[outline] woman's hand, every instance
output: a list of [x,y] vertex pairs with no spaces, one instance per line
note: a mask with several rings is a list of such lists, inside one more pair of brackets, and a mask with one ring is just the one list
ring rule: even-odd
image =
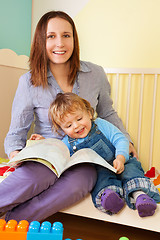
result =
[[15,162],[11,162],[10,165],[10,166],[15,168],[19,167],[22,163],[23,162],[16,161]]
[[129,144],[129,153],[133,155],[133,157],[136,157],[138,161],[138,155],[136,150],[131,142]]
[[19,154],[20,150],[16,150],[12,152],[11,152],[9,156],[10,161],[13,157],[17,155],[18,152]]
[[116,159],[113,161],[113,167],[118,171],[115,173],[120,174],[124,171],[124,169],[125,157],[122,155],[117,155]]
[[[17,155],[20,151],[21,150],[18,150],[11,152],[9,156],[9,158],[10,160]],[[11,163],[10,164],[11,168],[13,166],[15,168],[21,165],[21,163],[17,163],[16,161]]]
[[29,140],[40,140],[45,139],[42,135],[38,134],[32,134]]

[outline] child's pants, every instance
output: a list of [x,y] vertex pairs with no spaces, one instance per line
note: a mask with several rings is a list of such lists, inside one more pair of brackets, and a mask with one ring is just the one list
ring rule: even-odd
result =
[[109,212],[108,212],[102,207],[101,202],[101,196],[105,190],[106,188],[111,189],[118,193],[122,198],[123,196],[127,204],[131,209],[135,209],[135,202],[133,201],[132,194],[134,191],[138,191],[138,190],[142,191],[148,195],[152,198],[157,202],[160,202],[160,195],[158,191],[151,180],[148,178],[144,176],[144,172],[142,168],[141,164],[137,159],[133,157],[134,158],[131,157],[125,164],[125,168],[123,172],[120,174],[116,174],[113,172],[103,167],[99,166],[97,166],[97,181],[95,186],[92,192],[92,199],[95,206],[100,210],[109,214],[111,213]]
[[[157,202],[160,202],[160,195],[158,191],[152,182],[148,178],[144,176],[144,170],[143,170],[140,162],[134,157],[129,157],[131,158],[125,162],[125,167],[124,171],[120,174],[116,174],[108,169],[101,166],[97,166],[97,181],[95,186],[92,192],[91,192],[94,205],[100,210],[107,213],[107,211],[102,207],[101,202],[101,196],[106,188],[111,189],[118,193],[122,198],[123,196],[127,204],[130,208],[135,209],[135,204],[132,200],[132,192],[140,190],[147,194]],[[88,135],[87,139],[85,139],[82,143],[76,144],[76,139],[69,138],[69,142],[71,147],[71,154],[73,154],[75,145],[77,150],[84,148],[91,148],[95,151],[108,162],[112,165],[115,158],[115,147],[111,143],[98,128],[93,121],[91,132]]]

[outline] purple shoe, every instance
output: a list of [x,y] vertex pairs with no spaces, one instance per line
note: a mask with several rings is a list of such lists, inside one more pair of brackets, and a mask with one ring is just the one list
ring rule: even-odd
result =
[[102,195],[101,198],[101,203],[104,209],[108,211],[109,212],[111,213],[109,214],[115,214],[119,212],[124,206],[124,204],[125,204],[123,200],[119,195],[119,194],[114,191],[110,189],[106,189]]
[[138,211],[140,217],[144,217],[151,216],[154,214],[157,207],[157,205],[155,201],[147,195],[146,194],[142,194],[139,196],[138,197],[136,201],[136,208]]

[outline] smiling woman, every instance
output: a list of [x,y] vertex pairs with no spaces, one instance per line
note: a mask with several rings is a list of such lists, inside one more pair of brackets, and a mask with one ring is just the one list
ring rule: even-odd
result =
[[49,63],[50,69],[53,75],[60,86],[64,91],[71,91],[76,77],[77,72],[80,66],[79,53],[79,46],[77,32],[73,20],[66,14],[62,12],[56,11],[47,13],[42,17],[37,25],[31,50],[30,59],[30,65],[32,72],[32,82],[35,86],[39,86],[42,82],[43,87],[48,85],[47,75],[48,65],[48,61]]
[[[48,23],[47,31],[47,35],[46,48],[47,54],[50,61],[50,67],[52,72],[52,64],[56,63],[66,65],[67,62],[71,56],[73,52],[74,45],[73,38],[73,31],[71,26],[66,20],[59,18],[55,18],[57,19],[50,19]],[[54,66],[53,69],[54,71]]]
[[[112,101],[110,97],[110,86],[103,68],[90,62],[79,61],[79,46],[77,33],[74,22],[66,13],[58,11],[52,11],[43,15],[39,21],[36,28],[29,59],[30,67],[29,71],[20,77],[19,84],[14,99],[12,109],[12,118],[10,128],[5,140],[5,150],[11,160],[26,144],[27,134],[33,121],[35,126],[35,133],[39,134],[47,138],[61,138],[52,130],[52,126],[48,116],[49,106],[59,92],[72,92],[80,96],[89,101],[91,105],[97,112],[98,116],[111,122],[117,126],[127,137],[131,142],[131,140],[116,112],[112,107]],[[94,167],[88,164],[82,164],[64,172],[59,179],[48,169],[40,164],[29,162],[21,165],[1,183],[0,190],[1,201],[0,202],[0,213],[7,212],[5,220],[14,219],[18,221],[25,219],[29,221],[36,220],[41,220],[69,206],[78,201],[88,194],[93,188],[97,179],[97,173]],[[131,150],[136,155],[135,149],[130,142]]]
[[[63,91],[70,91],[73,89],[72,88],[68,82],[68,78],[66,74],[68,72],[69,75],[70,67],[70,63],[68,60],[70,59],[74,49],[74,46],[73,31],[71,26],[70,23],[63,19],[56,17],[58,18],[52,19],[50,19],[48,23],[47,30],[46,50],[49,61],[49,63],[50,69],[52,73],[56,78],[56,80]],[[64,81],[64,78],[66,78],[66,81]],[[61,73],[62,74],[57,74],[57,73]]]

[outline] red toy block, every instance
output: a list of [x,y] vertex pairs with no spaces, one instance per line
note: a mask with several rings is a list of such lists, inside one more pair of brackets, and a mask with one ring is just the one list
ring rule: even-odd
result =
[[2,219],[0,219],[0,240],[26,240],[27,238],[27,233],[29,225],[28,221],[24,220],[20,221],[19,224],[15,220],[11,220],[6,223],[6,221]]
[[5,172],[9,171],[10,172],[16,171],[15,170],[15,168],[12,168],[8,166],[2,166],[4,167],[0,167],[0,176],[3,176]]
[[152,167],[151,169],[146,172],[145,176],[150,178],[154,178],[155,176],[155,167]]

